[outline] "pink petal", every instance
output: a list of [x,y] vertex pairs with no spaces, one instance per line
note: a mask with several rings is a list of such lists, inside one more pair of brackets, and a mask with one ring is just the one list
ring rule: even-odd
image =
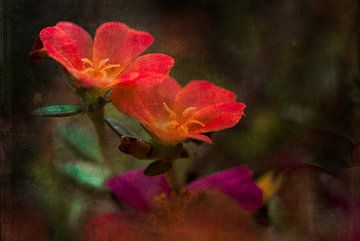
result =
[[217,172],[196,180],[189,184],[186,188],[192,190],[212,190],[221,192],[238,201],[241,207],[250,210],[255,210],[261,207],[262,203],[262,192],[256,185],[252,178],[251,171],[247,167],[243,166],[231,168],[223,171]]
[[143,240],[139,238],[142,237],[142,231],[146,217],[139,213],[119,212],[120,213],[106,214],[95,218],[86,226],[85,233],[86,241],[118,241],[122,240],[127,241],[134,241]]
[[168,55],[162,54],[147,54],[136,58],[134,62],[130,64],[130,65],[124,73],[119,76],[118,81],[119,83],[130,82],[147,79],[153,79],[155,76],[155,79],[162,79],[167,76],[174,64],[174,59]]
[[106,184],[112,191],[119,200],[124,202],[128,205],[138,210],[145,211],[149,211],[153,207],[154,203],[154,199],[158,196],[163,193],[170,194],[171,191],[165,176],[161,175],[151,177],[143,175],[143,168],[123,173],[121,175],[113,177],[108,180]]
[[103,24],[97,29],[94,40],[94,46],[93,59],[96,63],[101,60],[109,58],[109,63],[114,64],[119,64],[124,67],[125,67],[136,57],[143,52],[153,43],[154,39],[149,33],[135,30],[130,28],[126,25],[122,23],[118,22],[109,22]]
[[207,137],[209,136],[198,134],[194,134],[189,136],[190,138],[206,142],[210,144],[212,144],[212,142],[211,138]]
[[189,107],[195,107],[199,109],[218,103],[228,102],[232,102],[236,101],[236,95],[232,92],[228,90],[224,89],[211,83],[212,82],[195,80],[190,82],[180,91],[176,97],[176,110],[179,111]]
[[235,102],[229,103],[221,103],[212,105],[202,109],[198,111],[193,114],[192,119],[199,121],[206,126],[202,127],[200,125],[196,125],[189,131],[194,134],[199,133],[204,133],[209,132],[216,131],[232,127],[237,124],[243,115],[245,106],[243,103]]
[[80,59],[90,57],[92,43],[91,39],[85,31],[80,27],[74,24],[62,22],[60,22],[59,26],[49,27],[42,29],[40,33],[40,38],[42,42],[44,50],[46,50],[49,56],[53,58],[64,66],[67,70],[76,69],[81,69],[83,63]]
[[142,124],[150,126],[155,125],[157,121],[163,118],[167,118],[169,114],[166,110],[163,103],[165,103],[172,108],[174,97],[181,87],[175,80],[169,77],[160,82],[156,82],[150,79],[141,80],[135,83],[119,85],[114,88],[110,97],[113,103],[118,109],[120,111],[130,116],[139,120]]

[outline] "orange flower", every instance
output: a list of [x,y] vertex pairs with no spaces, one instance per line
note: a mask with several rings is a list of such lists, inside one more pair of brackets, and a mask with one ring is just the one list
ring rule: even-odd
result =
[[135,30],[130,28],[123,23],[115,22],[108,22],[101,25],[97,30],[93,41],[89,34],[79,26],[69,22],[58,22],[55,26],[42,29],[39,35],[39,41],[36,48],[30,55],[34,59],[49,56],[64,66],[78,81],[74,85],[85,87],[96,87],[102,89],[107,89],[117,84],[133,82],[142,79],[161,79],[167,75],[173,65],[174,61],[172,57],[162,54],[149,54],[137,57],[143,52],[153,43],[154,39],[149,33]]
[[169,77],[162,82],[142,84],[125,85],[115,87],[110,97],[116,107],[122,112],[139,120],[148,131],[156,138],[162,142],[174,144],[182,141],[188,138],[192,138],[211,143],[211,139],[202,133],[212,132],[228,128],[233,126],[241,119],[245,105],[236,101],[236,95],[232,92],[216,86],[210,82],[204,81],[192,81],[183,88],[173,79]]
[[256,237],[261,235],[258,230],[255,234],[252,224],[251,213],[243,210],[235,203],[230,199],[225,196],[218,193],[206,192],[185,194],[169,199],[160,196],[156,199],[157,207],[147,214],[136,212],[121,212],[102,215],[97,217],[90,221],[85,230],[85,240],[90,241],[157,241],[227,241],[252,241],[261,240]]

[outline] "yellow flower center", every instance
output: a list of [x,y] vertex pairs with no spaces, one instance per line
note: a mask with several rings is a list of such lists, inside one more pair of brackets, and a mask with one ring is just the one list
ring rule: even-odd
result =
[[84,66],[82,72],[96,78],[113,78],[117,76],[122,70],[119,64],[108,64],[109,58],[103,59],[97,62],[94,62],[87,58],[84,58],[80,60],[82,61]]
[[153,201],[155,205],[155,208],[159,210],[164,211],[170,214],[172,212],[176,211],[180,211],[188,207],[191,203],[195,201],[198,196],[198,192],[182,189],[181,189],[179,193],[175,193],[173,192],[169,195],[162,193],[155,197],[154,197]]
[[166,111],[169,115],[169,121],[164,124],[165,128],[173,130],[181,131],[187,133],[191,126],[192,125],[199,125],[203,127],[205,126],[205,124],[195,119],[191,118],[191,113],[193,113],[196,109],[196,107],[189,107],[182,111],[181,115],[179,116],[164,102],[163,101],[163,105]]

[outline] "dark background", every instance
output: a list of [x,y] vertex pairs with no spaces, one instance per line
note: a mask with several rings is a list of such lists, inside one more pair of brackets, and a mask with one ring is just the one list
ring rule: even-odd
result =
[[[358,2],[349,0],[331,0],[327,1],[297,0],[179,1],[165,0],[161,1],[71,0],[64,1],[50,0],[11,0],[3,2],[2,29],[2,123],[2,153],[1,181],[2,215],[2,231],[6,240],[79,240],[80,231],[90,216],[88,207],[71,218],[63,216],[68,208],[81,207],[86,203],[94,206],[104,204],[108,210],[110,196],[102,196],[90,190],[85,201],[70,206],[66,205],[77,198],[63,195],[61,200],[50,193],[67,193],[69,183],[63,180],[50,168],[39,174],[36,170],[45,162],[52,162],[53,156],[51,145],[56,144],[53,127],[59,121],[36,119],[29,114],[32,109],[44,105],[63,103],[78,103],[78,99],[63,82],[58,66],[54,61],[46,60],[35,63],[30,62],[28,56],[40,30],[61,20],[70,21],[82,26],[92,34],[101,23],[109,21],[121,21],[134,28],[150,32],[155,38],[155,42],[148,51],[165,53],[175,57],[176,63],[171,74],[183,84],[193,79],[205,79],[232,90],[238,94],[239,100],[247,104],[246,115],[236,127],[214,134],[214,144],[188,147],[195,153],[193,164],[189,165],[189,175],[196,176],[243,163],[253,167],[255,178],[271,169],[277,170],[301,163],[312,163],[321,165],[334,174],[350,165],[353,146],[359,141],[360,127],[359,102],[359,17]],[[86,117],[77,117],[78,124],[87,126]],[[114,153],[118,141],[114,139]]]

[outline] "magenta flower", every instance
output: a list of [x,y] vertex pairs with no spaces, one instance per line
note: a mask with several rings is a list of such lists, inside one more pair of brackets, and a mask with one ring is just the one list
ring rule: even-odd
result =
[[254,241],[258,239],[251,227],[251,213],[243,209],[254,210],[260,207],[262,203],[262,194],[260,190],[255,184],[252,179],[250,170],[243,166],[239,166],[209,175],[195,181],[186,186],[184,192],[178,195],[171,195],[171,191],[164,175],[149,177],[144,175],[141,169],[130,171],[110,179],[107,184],[119,200],[138,210],[134,212],[126,211],[102,215],[95,218],[88,224],[85,233],[87,241],[147,241],[151,240],[158,241],[180,241],[184,240],[191,241],[210,241],[215,240],[238,241]]
[[157,201],[159,205],[148,213],[136,212],[121,212],[99,216],[90,221],[85,230],[85,240],[90,241],[193,241],[212,241],[216,240],[233,241],[253,241],[262,240],[262,231],[253,229],[251,213],[245,211],[238,205],[234,201],[219,193],[211,192],[204,192],[195,194],[172,196],[170,200],[160,199]]
[[[186,185],[185,190],[190,191],[211,191],[220,192],[235,200],[242,208],[254,211],[262,206],[262,193],[253,180],[251,172],[246,166],[239,166],[205,176]],[[158,196],[163,195],[170,196],[171,190],[165,176],[161,175],[150,177],[144,175],[142,169],[139,169],[130,171],[114,177],[108,180],[106,184],[112,191],[119,200],[136,209],[142,211],[150,211],[155,205],[154,201]]]

